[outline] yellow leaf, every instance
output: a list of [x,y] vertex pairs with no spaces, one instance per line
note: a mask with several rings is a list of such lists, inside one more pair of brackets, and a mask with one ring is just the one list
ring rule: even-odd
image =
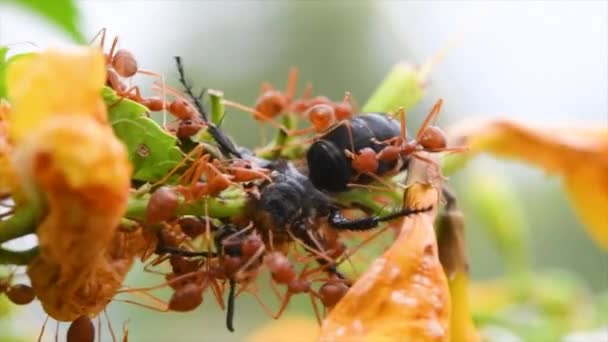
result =
[[9,193],[14,190],[16,181],[16,176],[12,166],[11,157],[12,150],[8,138],[8,128],[6,118],[10,111],[10,104],[0,98],[0,194]]
[[608,128],[597,127],[593,128],[571,127],[554,129],[528,127],[511,121],[496,121],[483,124],[466,125],[456,128],[451,132],[451,136],[463,143],[467,144],[472,152],[488,152],[504,158],[520,160],[543,169],[564,179],[564,186],[574,208],[590,234],[603,248],[608,250]]
[[438,251],[434,233],[433,224],[439,199],[438,190],[427,183],[414,183],[408,189],[405,201],[407,208],[423,208],[433,204],[434,210],[405,218],[396,241],[383,255],[374,261],[370,267],[356,282],[323,322],[320,337],[320,341],[449,341],[450,296],[446,278],[438,258]]
[[50,49],[42,53],[23,57],[10,64],[7,71],[7,85],[9,98],[13,108],[9,118],[10,122],[9,133],[12,140],[18,142],[38,128],[44,125],[49,117],[58,115],[81,116],[89,116],[104,124],[108,120],[100,93],[105,82],[105,63],[103,53],[98,49],[79,47],[71,50]]
[[130,187],[131,169],[126,148],[114,135],[108,121],[101,94],[105,79],[105,67],[103,55],[98,49],[79,48],[72,50],[50,50],[20,59],[10,65],[7,76],[9,94],[13,107],[7,118],[14,167],[32,200],[44,199],[46,215],[36,230],[40,252],[28,266],[27,273],[46,313],[57,320],[72,321],[82,315],[94,316],[104,309],[120,286],[136,255],[140,249],[140,239],[136,235],[128,236],[116,230],[125,211]]

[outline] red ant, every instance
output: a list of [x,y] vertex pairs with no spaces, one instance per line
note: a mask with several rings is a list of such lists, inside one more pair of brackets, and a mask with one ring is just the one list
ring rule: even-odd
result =
[[319,271],[316,269],[308,272],[305,266],[298,276],[295,269],[287,257],[280,252],[274,251],[264,256],[264,264],[270,271],[273,282],[279,284],[283,284],[287,286],[287,291],[282,300],[278,312],[272,315],[273,318],[278,319],[287,307],[292,296],[301,293],[308,293],[319,324],[321,321],[318,307],[315,299],[321,299],[320,295],[312,289],[312,281],[307,278],[310,274]]
[[342,299],[348,290],[349,286],[344,279],[340,279],[336,277],[331,277],[319,288],[318,292],[320,299],[324,306],[326,308],[330,310]]
[[11,302],[17,305],[26,305],[32,302],[36,298],[36,294],[34,290],[31,286],[23,284],[11,284],[13,276],[12,274],[6,278],[0,279],[0,294],[4,293]]
[[[176,98],[175,100],[169,103],[163,98],[155,97],[144,98],[141,94],[139,87],[135,86],[128,88],[126,84],[122,82],[121,78],[129,78],[138,73],[157,77],[161,79],[161,90],[164,98],[164,92],[171,90],[165,86],[160,74],[145,70],[139,68],[135,56],[129,51],[124,49],[120,49],[114,52],[119,38],[115,36],[109,53],[104,53],[107,67],[107,81],[111,88],[114,89],[119,96],[128,98],[145,106],[151,111],[156,111],[167,110],[173,115],[180,119],[179,125],[176,131],[178,137],[189,137],[194,135],[205,125],[199,120],[197,111],[180,95],[176,91],[172,91]],[[100,47],[103,49],[105,43],[106,29],[104,28],[94,37],[92,41],[101,35]]]
[[95,328],[93,322],[88,316],[84,315],[79,317],[71,323],[67,331],[66,342],[93,342],[95,339]]
[[[319,105],[327,105],[333,109],[336,121],[340,121],[350,119],[354,114],[355,110],[351,102],[351,96],[350,92],[346,92],[342,102],[334,102],[325,96],[317,96],[309,99],[312,88],[309,84],[300,99],[294,102],[293,107],[293,111],[297,113],[305,114],[313,107]],[[314,121],[309,116],[310,122]]]
[[437,116],[442,106],[443,102],[440,98],[435,104],[425,119],[414,139],[408,141],[406,136],[405,113],[402,107],[399,111],[401,126],[401,137],[394,137],[383,142],[389,144],[380,151],[377,156],[377,160],[388,161],[398,160],[399,156],[412,155],[416,157],[415,153],[422,150],[430,152],[455,151],[461,151],[463,148],[448,149],[445,134],[439,127],[430,124]]

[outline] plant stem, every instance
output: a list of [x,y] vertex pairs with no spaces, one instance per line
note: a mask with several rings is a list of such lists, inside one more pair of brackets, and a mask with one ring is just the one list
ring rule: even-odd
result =
[[2,248],[0,248],[0,264],[19,265],[27,265],[38,255],[39,251],[38,247],[34,247],[28,250],[18,251],[13,251]]
[[214,90],[210,89],[208,92],[210,99],[211,113],[211,120],[216,126],[220,126],[224,116],[225,108],[222,100],[223,96],[223,92],[218,90]]
[[42,211],[40,207],[29,203],[28,205],[22,206],[17,209],[14,215],[7,219],[0,222],[0,243],[4,242],[35,232],[37,223],[41,216]]
[[[222,197],[205,197],[191,201],[187,201],[180,195],[177,213],[179,215],[209,216],[215,218],[225,218],[235,216],[243,212],[246,204],[246,194],[238,189],[230,189],[225,191]],[[129,220],[142,221],[144,220],[150,195],[142,196],[131,196],[128,201],[127,210],[124,217]]]
[[395,111],[401,107],[405,109],[409,109],[419,102],[424,94],[424,89],[423,85],[420,81],[419,70],[405,63],[400,63],[392,69],[363,107],[363,112],[386,112]]

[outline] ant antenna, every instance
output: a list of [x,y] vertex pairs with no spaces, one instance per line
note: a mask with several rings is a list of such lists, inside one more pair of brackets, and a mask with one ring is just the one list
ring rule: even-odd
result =
[[200,114],[203,121],[205,123],[210,134],[218,144],[221,151],[227,156],[232,155],[238,158],[241,158],[241,154],[237,151],[236,147],[232,142],[213,122],[209,121],[208,117],[200,98],[206,91],[205,89],[199,96],[195,96],[193,92],[192,87],[186,80],[183,65],[180,56],[175,56],[175,60],[179,75],[179,80],[188,95],[192,100],[196,108]]

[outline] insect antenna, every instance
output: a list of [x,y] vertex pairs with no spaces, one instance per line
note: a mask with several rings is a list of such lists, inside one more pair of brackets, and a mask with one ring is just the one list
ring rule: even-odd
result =
[[194,95],[191,85],[186,81],[183,65],[180,56],[175,56],[176,65],[178,70],[179,80],[188,95],[192,100],[196,108],[199,112],[204,122],[208,127],[208,131],[218,144],[223,154],[228,155],[226,156],[232,155],[238,158],[241,158],[241,154],[237,151],[236,147],[232,142],[213,122],[209,121],[207,113],[205,110],[200,98]]

